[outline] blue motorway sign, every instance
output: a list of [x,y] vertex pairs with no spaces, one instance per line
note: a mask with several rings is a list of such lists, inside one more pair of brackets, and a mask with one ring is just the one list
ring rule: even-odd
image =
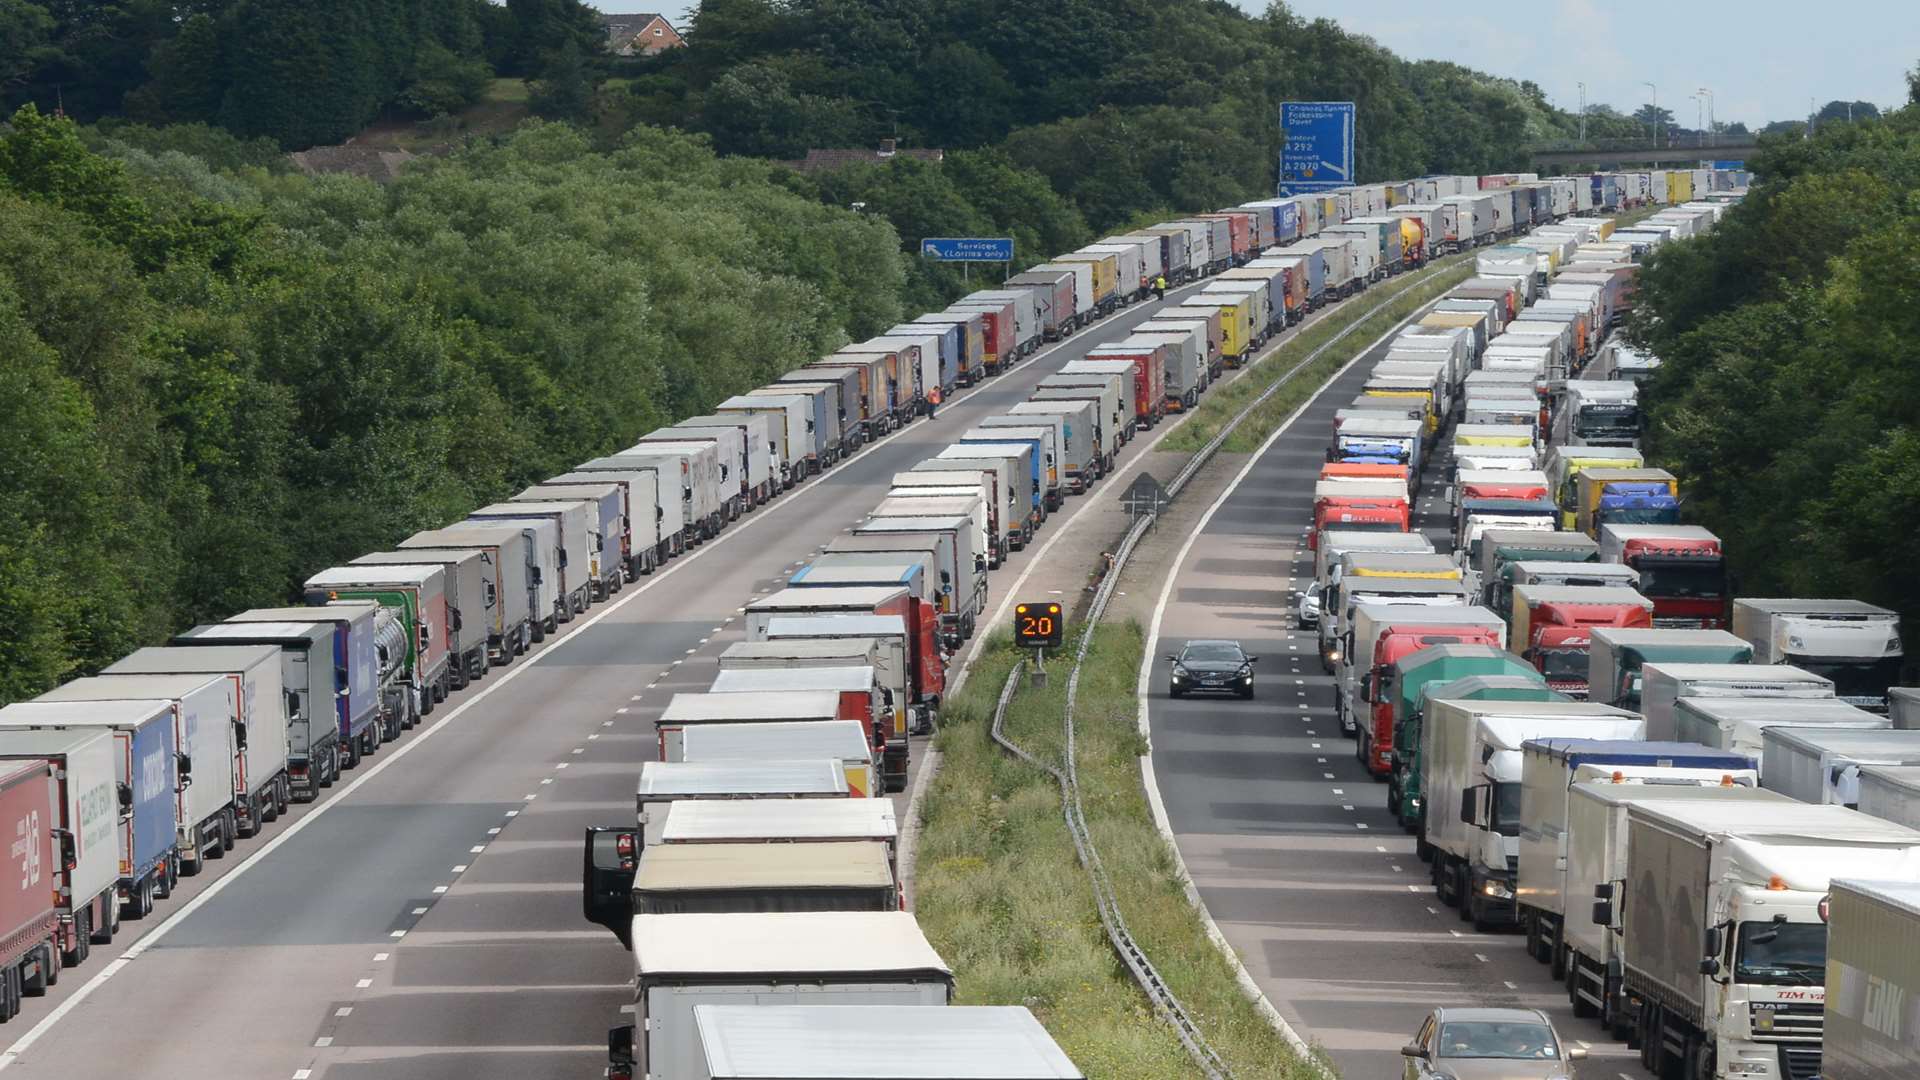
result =
[[923,257],[946,261],[981,262],[1011,262],[1014,255],[1014,241],[1010,238],[926,238],[922,240],[921,253]]
[[1280,125],[1283,130],[1283,143],[1279,173],[1279,189],[1282,194],[1297,194],[1348,186],[1354,183],[1354,138],[1356,110],[1352,102],[1283,102],[1281,106]]

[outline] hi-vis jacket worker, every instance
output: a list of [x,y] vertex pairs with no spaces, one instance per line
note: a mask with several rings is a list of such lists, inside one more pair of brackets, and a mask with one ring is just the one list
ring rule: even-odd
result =
[[1157,299],[1164,300],[1168,283],[1162,274],[1154,279],[1153,288]]

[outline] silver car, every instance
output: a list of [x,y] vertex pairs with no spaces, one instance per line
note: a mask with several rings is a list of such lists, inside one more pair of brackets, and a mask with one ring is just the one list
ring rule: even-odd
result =
[[1310,586],[1300,591],[1297,603],[1296,618],[1298,628],[1304,630],[1317,627],[1319,621],[1321,604],[1319,589],[1315,586]]
[[1573,1080],[1572,1063],[1587,1058],[1586,1049],[1564,1046],[1547,1015],[1537,1010],[1510,1008],[1443,1008],[1431,1012],[1414,1037],[1401,1051],[1406,1059],[1403,1080]]

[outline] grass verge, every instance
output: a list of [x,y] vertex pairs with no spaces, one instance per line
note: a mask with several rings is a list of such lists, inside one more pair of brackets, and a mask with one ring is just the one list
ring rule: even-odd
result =
[[[945,709],[939,743],[944,760],[924,803],[925,824],[916,857],[918,921],[957,974],[959,1004],[1026,1004],[1088,1076],[1102,1080],[1161,1080],[1197,1072],[1171,1027],[1160,1022],[1111,949],[1098,920],[1088,879],[1077,861],[1052,777],[1007,756],[988,737],[994,702],[1018,653],[1003,636],[984,648],[963,691]],[[1085,814],[1129,927],[1236,1077],[1303,1080],[1314,1075],[1244,996],[1228,964],[1212,946],[1197,912],[1187,901],[1170,852],[1151,821],[1137,763],[1146,746],[1137,731],[1135,685],[1145,635],[1137,623],[1098,627],[1078,698],[1078,764]],[[1008,736],[1044,760],[1061,761],[1067,663],[1056,661],[1048,689],[1021,688],[1008,713]]]
[[[1226,442],[1225,451],[1245,453],[1256,449],[1277,422],[1315,392],[1328,376],[1398,321],[1473,273],[1473,256],[1469,253],[1440,259],[1428,273],[1375,288],[1353,302],[1352,310],[1342,309],[1305,328],[1238,379],[1213,394],[1178,429],[1169,434],[1159,448],[1166,451],[1195,452],[1216,436],[1230,419],[1304,358],[1344,329],[1364,320],[1366,324],[1328,351],[1267,402]],[[1370,317],[1364,315],[1383,297],[1393,298],[1386,310]]]

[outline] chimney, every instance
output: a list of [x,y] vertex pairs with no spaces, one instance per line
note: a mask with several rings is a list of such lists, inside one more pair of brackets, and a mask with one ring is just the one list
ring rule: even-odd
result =
[[886,138],[880,140],[878,152],[878,156],[884,159],[895,156],[896,152],[897,140],[893,138]]

